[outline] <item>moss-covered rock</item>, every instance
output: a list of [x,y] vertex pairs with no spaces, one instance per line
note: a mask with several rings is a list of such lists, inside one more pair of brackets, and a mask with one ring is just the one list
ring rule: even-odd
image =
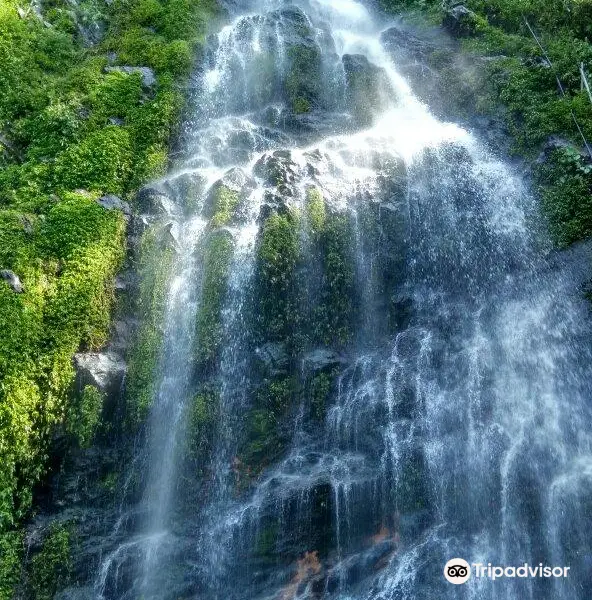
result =
[[32,558],[30,570],[30,586],[34,600],[52,600],[56,592],[67,585],[71,576],[72,568],[72,532],[67,524],[55,523],[50,526],[39,552]]
[[296,272],[299,259],[299,217],[294,211],[283,214],[274,213],[264,223],[258,240],[255,291],[257,336],[261,341],[292,340],[298,328],[299,295]]
[[174,256],[171,238],[166,224],[159,223],[152,226],[143,233],[140,243],[136,266],[140,282],[140,287],[136,305],[137,316],[140,322],[137,330],[135,343],[129,359],[128,375],[126,385],[126,408],[128,426],[135,429],[146,416],[153,401],[163,338],[162,324],[166,307],[166,297]]
[[283,427],[285,418],[297,397],[298,387],[296,379],[290,375],[278,377],[264,381],[256,393],[253,406],[247,418],[245,441],[239,455],[240,459],[241,471],[250,478],[256,476],[268,465],[273,463],[284,452],[289,439],[289,432]]
[[216,429],[215,425],[219,409],[220,395],[218,390],[213,385],[204,385],[199,389],[190,402],[188,409],[188,427],[186,435],[186,441],[188,450],[187,455],[188,460],[196,471],[198,476],[204,476],[207,467]]
[[287,52],[290,64],[285,83],[286,92],[290,105],[295,113],[302,113],[309,112],[313,106],[319,103],[319,98],[322,88],[321,52],[317,45],[313,43],[302,43],[289,47]]
[[95,387],[91,385],[86,385],[76,399],[72,401],[68,409],[67,420],[67,431],[76,438],[78,445],[82,448],[88,448],[92,443],[99,426],[103,407],[104,395]]
[[231,189],[224,185],[219,185],[213,192],[213,215],[211,221],[212,227],[220,227],[228,224],[231,220],[240,200],[240,196],[239,192]]
[[362,125],[367,125],[371,123],[375,115],[380,113],[392,100],[394,92],[391,88],[384,70],[370,63],[365,56],[346,54],[342,59],[346,77],[348,103],[351,109]]
[[197,363],[203,365],[210,364],[216,359],[222,340],[223,332],[222,311],[226,294],[228,277],[234,249],[234,241],[231,234],[223,229],[210,232],[205,243],[203,266],[203,280],[200,305],[198,310],[196,326],[197,328],[196,349]]

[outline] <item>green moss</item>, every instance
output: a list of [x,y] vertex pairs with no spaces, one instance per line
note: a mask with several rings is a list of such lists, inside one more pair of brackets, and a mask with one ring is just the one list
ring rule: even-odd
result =
[[201,364],[210,363],[215,360],[222,341],[222,329],[221,314],[226,293],[228,274],[233,255],[234,245],[232,236],[228,231],[219,230],[211,232],[207,238],[203,265],[204,273],[201,300],[197,318],[197,333],[196,346],[197,362]]
[[89,198],[73,194],[56,203],[45,221],[36,221],[13,211],[5,211],[0,218],[0,235],[11,249],[1,253],[3,265],[15,269],[23,281],[25,292],[17,295],[5,284],[0,285],[0,413],[0,528],[11,523],[30,506],[32,487],[43,472],[46,446],[52,427],[63,418],[74,374],[71,357],[80,346],[95,347],[104,343],[107,335],[113,292],[110,283],[123,258],[124,223],[121,214],[106,211]]
[[12,600],[15,596],[15,590],[20,581],[21,571],[21,566],[24,554],[23,533],[20,531],[8,531],[0,535],[0,600]]
[[211,221],[212,227],[220,227],[228,224],[232,218],[234,212],[238,205],[240,197],[238,192],[234,191],[223,185],[216,187],[213,193],[213,216]]
[[293,102],[293,109],[294,113],[298,114],[302,114],[307,113],[311,111],[311,105],[309,99],[298,97]]
[[296,380],[290,376],[266,380],[257,392],[252,409],[249,413],[247,423],[246,441],[240,453],[240,463],[242,467],[250,477],[256,476],[268,465],[274,462],[283,452],[289,439],[286,431],[282,429],[281,425],[284,418],[292,406],[298,390]]
[[174,255],[170,236],[166,225],[161,223],[150,227],[142,236],[136,269],[140,278],[140,291],[136,307],[136,313],[140,321],[133,350],[129,359],[126,386],[127,426],[133,429],[140,425],[145,418],[153,401],[163,338],[162,324],[166,307],[166,297]]
[[323,371],[316,374],[309,383],[308,392],[312,417],[318,421],[323,421],[325,417],[328,402],[334,386],[334,380],[338,373],[338,369],[333,369],[327,372]]
[[78,445],[82,448],[88,448],[92,444],[100,422],[104,399],[104,395],[95,386],[86,385],[76,400],[72,402],[69,408],[67,418],[67,431],[76,438]]
[[354,258],[352,252],[354,245],[353,227],[348,214],[335,213],[327,216],[325,225],[319,236],[318,243],[323,269],[323,280],[320,301],[314,312],[315,336],[318,341],[327,344],[344,344],[351,338],[354,319]]
[[34,600],[52,600],[56,592],[66,586],[70,579],[72,567],[72,535],[68,526],[60,523],[55,523],[50,526],[49,531],[38,554],[34,556],[31,562],[31,569],[30,582]]
[[123,193],[126,181],[130,174],[133,157],[132,152],[131,138],[127,130],[114,126],[109,126],[97,131],[93,132],[79,143],[70,147],[57,157],[53,177],[56,188],[69,189],[83,188],[105,192],[119,194]]
[[296,283],[296,270],[299,259],[299,218],[295,212],[284,214],[272,214],[265,222],[261,232],[257,250],[256,295],[256,317],[259,336],[265,340],[285,340],[292,337],[298,325],[299,292]]
[[308,112],[318,100],[322,87],[321,78],[321,57],[319,47],[301,44],[288,47],[289,68],[285,83],[286,94],[294,112]]
[[313,237],[318,238],[324,230],[327,218],[325,202],[321,191],[317,188],[312,187],[307,190],[306,203],[306,213],[307,223]]
[[202,476],[204,473],[214,439],[216,418],[219,408],[219,391],[211,386],[203,386],[194,397],[189,407],[188,422],[188,430],[186,438],[188,446],[187,457]]

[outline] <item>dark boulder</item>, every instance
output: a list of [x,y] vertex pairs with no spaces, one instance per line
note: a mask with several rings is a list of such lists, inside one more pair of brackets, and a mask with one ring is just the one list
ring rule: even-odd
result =
[[136,195],[136,201],[139,211],[144,214],[163,215],[171,214],[174,204],[168,192],[162,186],[154,185],[148,185],[141,188]]
[[468,37],[475,34],[477,23],[477,17],[475,13],[463,5],[457,5],[448,9],[443,20],[443,25],[448,32],[455,37]]

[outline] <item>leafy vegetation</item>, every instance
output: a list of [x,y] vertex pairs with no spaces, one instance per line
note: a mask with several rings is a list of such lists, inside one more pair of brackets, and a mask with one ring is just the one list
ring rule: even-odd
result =
[[31,567],[31,576],[30,581],[34,600],[52,600],[56,592],[66,585],[71,575],[72,563],[72,534],[67,524],[53,523],[50,527],[49,531],[43,542],[40,552],[33,557]]
[[23,534],[16,530],[0,534],[0,572],[0,600],[12,600],[14,587],[19,583],[21,570],[21,564],[23,556]]

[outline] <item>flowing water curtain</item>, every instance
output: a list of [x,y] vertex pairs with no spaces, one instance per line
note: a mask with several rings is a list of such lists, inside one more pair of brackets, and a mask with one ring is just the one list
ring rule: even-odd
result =
[[[517,176],[460,126],[438,122],[416,98],[380,43],[381,27],[361,3],[322,1],[286,6],[269,1],[233,18],[212,43],[196,81],[195,110],[184,163],[163,183],[176,189],[177,259],[173,262],[160,371],[147,432],[145,490],[139,504],[125,505],[95,586],[103,598],[270,598],[456,598],[441,569],[451,556],[497,561],[581,561],[578,553],[589,551],[582,536],[573,548],[565,537],[585,523],[585,510],[576,506],[589,480],[572,472],[585,459],[590,437],[570,421],[569,413],[589,423],[590,361],[583,305],[568,295],[569,277],[545,268],[528,225],[536,206]],[[473,597],[517,599],[531,595],[578,598],[575,588],[544,581],[520,580],[476,587]]]

